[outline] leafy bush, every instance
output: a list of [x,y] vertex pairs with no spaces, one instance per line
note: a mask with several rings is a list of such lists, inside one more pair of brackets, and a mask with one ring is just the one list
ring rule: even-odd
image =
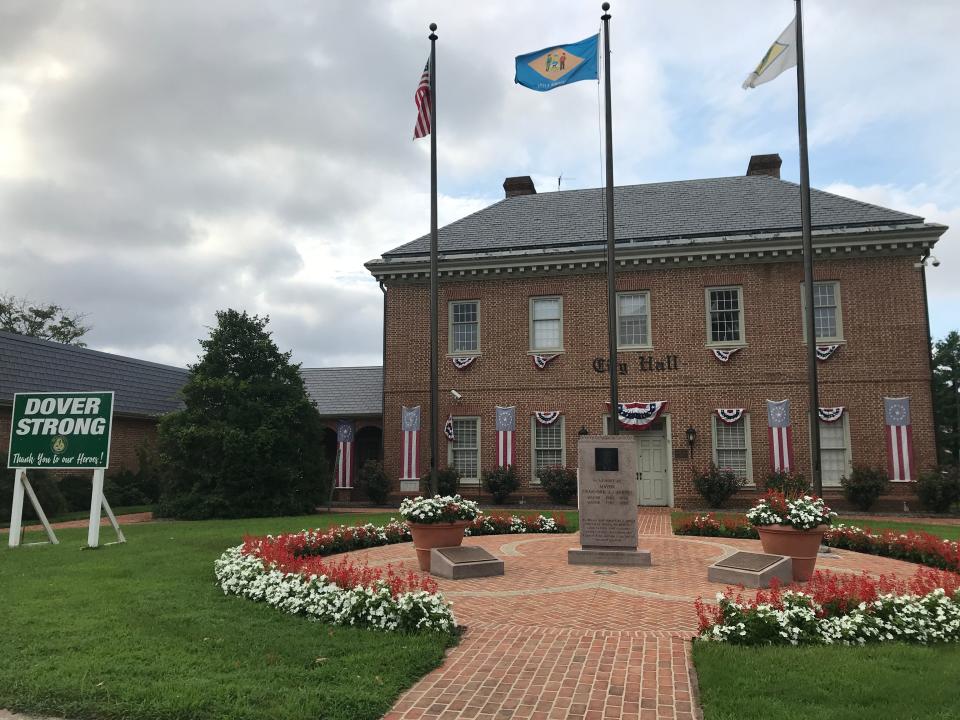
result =
[[862,511],[868,511],[876,501],[889,488],[889,480],[885,472],[881,469],[864,466],[854,466],[849,477],[843,476],[841,480],[844,496],[857,508]]
[[720,507],[746,483],[745,479],[740,477],[730,468],[719,468],[711,462],[708,471],[694,475],[694,487],[706,501],[710,507]]
[[[41,507],[48,518],[64,513],[67,508],[67,504],[56,482],[47,472],[39,470],[28,470],[27,476]],[[15,469],[1,469],[0,474],[0,516],[3,522],[8,522],[11,515],[15,474]],[[35,521],[39,519],[28,496],[24,492],[23,520]]]
[[519,481],[513,466],[499,466],[492,470],[484,471],[482,480],[486,489],[493,497],[495,504],[503,504],[508,497],[519,488]]
[[[438,468],[437,472],[438,478],[438,485],[437,494],[444,496],[449,496],[456,495],[459,491],[461,476],[458,470],[451,466],[446,468]],[[421,477],[421,488],[423,493],[428,495],[433,494],[430,488],[430,474],[429,470]]]
[[[92,473],[88,472],[83,474],[69,474],[59,478],[59,489],[65,500],[67,511],[72,512],[84,510],[89,510],[92,490]],[[108,496],[108,501],[113,499]]]
[[577,471],[573,468],[568,468],[557,465],[541,469],[538,475],[541,485],[554,503],[565,505],[577,495]]
[[146,505],[152,502],[142,490],[140,486],[140,474],[122,467],[118,471],[105,478],[104,487],[104,495],[112,507]]
[[764,482],[765,490],[778,492],[788,497],[800,497],[809,492],[810,487],[808,482],[803,474],[783,470],[769,472]]
[[938,469],[921,473],[916,484],[916,492],[921,503],[926,509],[939,513],[944,513],[950,510],[951,506],[960,500],[960,468],[956,466],[944,466]]
[[359,472],[359,479],[363,487],[365,487],[367,495],[372,502],[377,505],[383,505],[387,498],[390,488],[390,481],[384,470],[382,463],[375,460],[369,460],[364,463]]

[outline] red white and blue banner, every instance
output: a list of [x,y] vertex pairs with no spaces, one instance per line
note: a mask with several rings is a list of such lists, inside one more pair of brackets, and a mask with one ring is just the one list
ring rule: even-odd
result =
[[506,407],[497,406],[495,410],[496,414],[495,426],[497,439],[497,466],[504,467],[513,465],[514,440],[516,425],[516,406]]
[[792,461],[793,455],[792,428],[790,422],[790,400],[786,399],[781,401],[766,401],[768,418],[768,431],[770,451],[770,466],[773,471],[791,471],[793,467]]
[[833,355],[840,346],[837,343],[832,345],[818,345],[816,348],[816,356],[818,361],[825,361]]
[[717,417],[723,422],[727,424],[733,424],[739,421],[743,418],[745,410],[744,408],[717,408],[716,411]]
[[900,482],[912,480],[913,467],[912,430],[910,412],[909,397],[895,398],[884,397],[884,407],[885,423],[887,427],[886,440],[888,455],[888,472],[891,481]]
[[543,425],[551,425],[559,419],[561,413],[558,411],[538,411],[534,413],[537,424]]
[[455,436],[453,418],[451,413],[448,417],[444,425],[443,431],[447,439],[451,442],[455,441]]
[[840,406],[836,407],[818,407],[818,417],[820,421],[828,423],[837,422],[843,415],[845,408],[844,406]]
[[712,352],[715,358],[722,363],[726,363],[730,360],[731,356],[740,350],[740,348],[733,348],[729,349],[712,349]]
[[403,451],[402,474],[400,479],[419,479],[419,436],[421,428],[421,406],[410,407],[402,406],[402,430],[403,436],[402,443]]
[[339,489],[348,489],[352,487],[352,480],[354,460],[354,445],[355,435],[353,422],[341,420],[337,422],[338,462],[335,487]]
[[468,356],[466,357],[452,357],[451,360],[455,368],[459,370],[463,370],[470,366],[476,359],[476,356]]
[[550,362],[557,358],[557,354],[552,355],[533,355],[532,360],[534,367],[540,370],[544,370]]
[[[618,403],[618,419],[621,425],[636,430],[642,430],[646,429],[655,422],[667,406],[668,401],[655,401],[646,403],[637,402],[631,403]],[[606,407],[610,407],[609,401]]]

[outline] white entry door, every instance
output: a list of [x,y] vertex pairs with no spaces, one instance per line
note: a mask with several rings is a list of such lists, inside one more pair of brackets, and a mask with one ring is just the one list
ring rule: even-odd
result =
[[668,473],[667,446],[664,432],[651,431],[637,432],[638,472],[639,470],[638,491],[639,504],[645,506],[668,506]]

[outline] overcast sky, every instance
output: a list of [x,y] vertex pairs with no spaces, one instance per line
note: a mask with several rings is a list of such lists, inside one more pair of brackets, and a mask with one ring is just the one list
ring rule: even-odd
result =
[[[276,341],[307,366],[381,363],[382,295],[362,263],[429,230],[429,140],[412,141],[414,91],[429,50],[427,24],[438,22],[440,222],[448,222],[500,199],[504,176],[530,174],[541,191],[555,190],[562,172],[564,189],[601,185],[598,87],[589,81],[538,94],[513,84],[513,56],[549,45],[583,39],[599,29],[600,1],[517,2],[245,0],[1,0],[0,5],[0,291],[83,311],[94,328],[85,340],[94,348],[172,364],[192,363],[217,309],[232,307],[270,315]],[[809,0],[804,4],[812,185],[952,225],[935,252],[942,264],[928,273],[933,337],[959,327],[960,207],[960,82],[953,49],[960,20],[960,2],[890,0]],[[751,153],[781,153],[784,179],[798,180],[794,70],[751,92],[739,85],[793,16],[792,0],[619,2],[612,7],[615,168],[617,184],[743,174]]]

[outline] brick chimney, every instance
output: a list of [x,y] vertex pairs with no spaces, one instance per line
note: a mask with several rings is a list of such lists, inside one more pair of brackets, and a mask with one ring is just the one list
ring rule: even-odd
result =
[[750,159],[746,174],[747,176],[762,175],[770,176],[779,179],[782,161],[779,154],[767,154],[763,155],[753,155]]
[[503,184],[506,198],[524,195],[529,195],[536,194],[536,190],[533,182],[530,176],[520,176],[516,177],[507,177]]

